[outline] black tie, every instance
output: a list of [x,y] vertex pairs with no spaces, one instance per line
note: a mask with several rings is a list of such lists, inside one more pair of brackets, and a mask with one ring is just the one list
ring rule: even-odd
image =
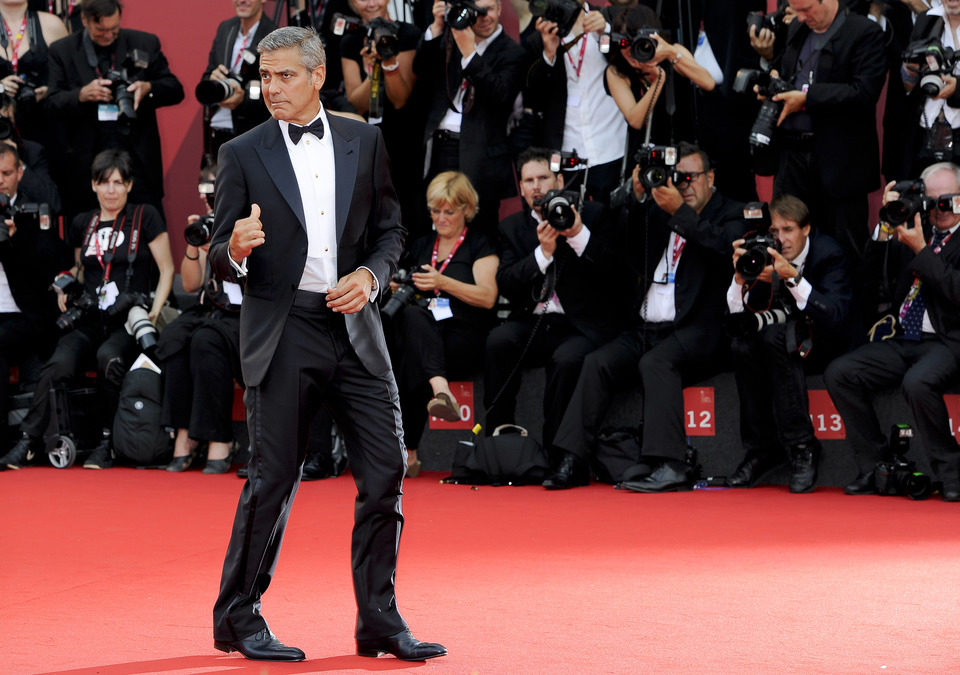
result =
[[291,140],[296,146],[305,132],[312,132],[318,139],[322,139],[324,135],[324,127],[322,118],[318,117],[317,119],[307,126],[302,126],[291,123],[288,126],[288,134]]

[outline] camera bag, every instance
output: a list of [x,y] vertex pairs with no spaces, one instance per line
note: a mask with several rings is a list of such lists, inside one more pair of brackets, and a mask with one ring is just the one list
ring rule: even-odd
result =
[[548,469],[546,454],[540,444],[528,434],[525,428],[513,425],[500,425],[490,437],[477,436],[474,441],[460,441],[455,453],[451,475],[442,482],[448,483],[482,485],[529,485],[542,483]]
[[136,466],[155,466],[165,464],[171,459],[170,435],[161,427],[162,395],[162,383],[160,373],[152,367],[139,367],[126,372],[120,391],[119,402],[113,426],[113,442],[117,456]]

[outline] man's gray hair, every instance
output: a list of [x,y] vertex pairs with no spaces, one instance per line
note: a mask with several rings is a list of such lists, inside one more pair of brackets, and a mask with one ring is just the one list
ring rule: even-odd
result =
[[956,184],[960,189],[960,166],[953,163],[944,161],[932,164],[925,168],[922,172],[920,178],[925,181],[926,181],[929,176],[939,171],[948,171],[952,172]]
[[316,67],[326,64],[326,56],[321,40],[313,29],[289,26],[274,30],[260,41],[257,47],[258,54],[294,47],[299,50],[301,64],[311,73]]

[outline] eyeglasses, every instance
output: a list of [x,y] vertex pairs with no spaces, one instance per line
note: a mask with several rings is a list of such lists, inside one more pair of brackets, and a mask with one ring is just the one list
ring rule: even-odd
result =
[[678,187],[685,187],[698,177],[707,173],[706,171],[684,172],[674,171],[672,177],[674,185]]

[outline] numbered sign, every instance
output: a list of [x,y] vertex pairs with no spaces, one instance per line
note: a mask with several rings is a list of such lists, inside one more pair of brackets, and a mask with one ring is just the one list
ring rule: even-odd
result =
[[684,389],[684,398],[686,425],[687,436],[715,436],[715,399],[713,387],[689,387]]
[[960,395],[954,394],[945,394],[944,399],[948,411],[950,428],[956,439],[960,442]]
[[474,388],[472,380],[467,382],[450,382],[450,388],[460,408],[460,422],[450,422],[431,416],[429,418],[429,429],[472,429],[474,425]]
[[835,407],[826,390],[810,389],[808,393],[809,399],[809,411],[815,434],[818,439],[845,439],[845,429],[842,418]]

